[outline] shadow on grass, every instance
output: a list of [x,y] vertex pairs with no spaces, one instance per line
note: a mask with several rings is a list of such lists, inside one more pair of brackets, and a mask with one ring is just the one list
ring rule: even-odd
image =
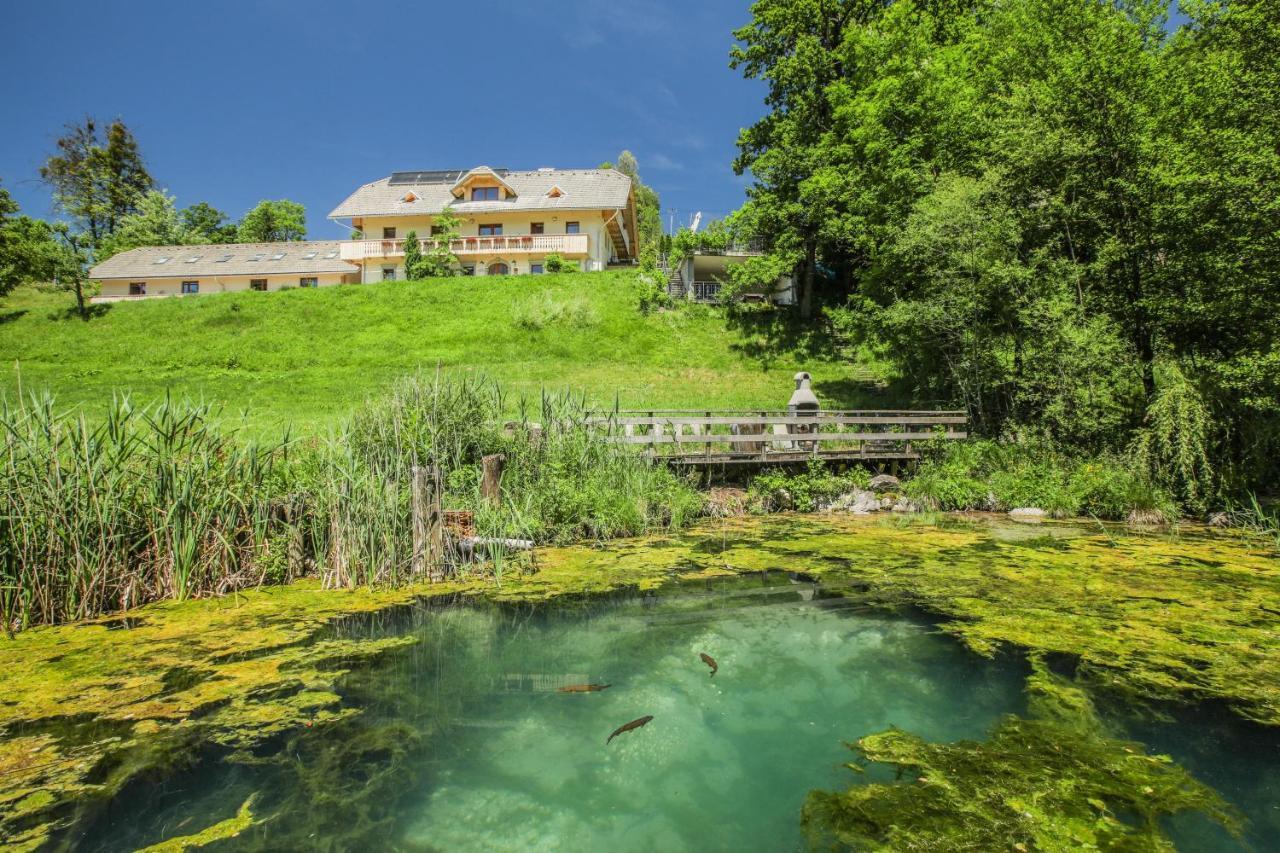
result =
[[773,362],[784,357],[792,358],[796,356],[830,359],[840,356],[843,345],[833,333],[829,324],[819,317],[812,320],[801,320],[798,311],[783,309],[758,309],[753,307],[724,312],[727,327],[741,336],[742,340],[731,344],[732,348],[743,355],[761,362],[764,367],[771,367]]
[[28,309],[21,309],[7,312],[0,312],[0,325],[15,321],[28,313]]
[[48,313],[48,319],[52,321],[79,320],[88,321],[105,316],[111,308],[112,304],[93,304],[86,306],[84,315],[74,306]]
[[841,378],[828,380],[814,379],[812,388],[824,406],[839,409],[896,409],[914,407],[909,390],[902,381],[881,382],[851,378]]

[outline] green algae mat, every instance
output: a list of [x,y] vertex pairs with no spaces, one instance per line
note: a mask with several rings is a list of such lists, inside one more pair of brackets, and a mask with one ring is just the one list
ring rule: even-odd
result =
[[[540,551],[526,571],[399,591],[325,591],[308,582],[213,600],[157,605],[85,624],[35,630],[0,643],[0,847],[19,849],[411,849],[775,849],[803,844],[875,849],[984,849],[996,837],[1013,849],[1260,849],[1280,834],[1280,563],[1259,544],[1199,529],[1140,533],[1094,524],[1015,525],[985,518],[875,519],[830,516],[778,516],[711,523],[682,535]],[[608,733],[643,714],[655,719],[604,746]],[[592,692],[560,692],[578,684],[609,684]],[[699,654],[713,655],[719,668],[713,677]]]

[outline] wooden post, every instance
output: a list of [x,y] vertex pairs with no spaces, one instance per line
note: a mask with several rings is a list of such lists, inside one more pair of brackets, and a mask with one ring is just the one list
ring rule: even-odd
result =
[[442,476],[438,466],[432,465],[428,471],[430,495],[427,517],[428,564],[432,567],[431,580],[443,580],[447,571],[446,560],[445,533],[442,503]]
[[289,499],[285,506],[285,517],[289,530],[289,538],[287,550],[287,567],[289,581],[302,576],[306,573],[306,547],[301,524],[305,513],[305,505],[301,496],[293,495]]
[[501,501],[500,490],[505,461],[505,456],[501,454],[492,454],[482,457],[482,480],[481,489],[482,497],[493,507],[499,506]]
[[412,570],[415,575],[429,574],[432,580],[443,579],[445,559],[443,513],[441,506],[441,475],[438,467],[413,466],[411,470],[411,503],[413,539]]
[[428,533],[427,526],[429,501],[428,492],[429,487],[427,470],[421,466],[412,466],[411,471],[411,505],[413,545],[411,567],[412,575],[419,576],[426,574],[428,559]]

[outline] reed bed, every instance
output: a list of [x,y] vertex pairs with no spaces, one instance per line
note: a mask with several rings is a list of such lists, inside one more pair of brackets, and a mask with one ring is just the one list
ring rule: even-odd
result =
[[[498,385],[484,378],[463,382],[419,375],[402,380],[386,397],[370,401],[329,437],[302,442],[252,443],[218,427],[208,406],[170,401],[142,408],[119,396],[99,419],[60,411],[50,395],[0,402],[0,426],[4,443],[0,487],[0,619],[9,633],[32,625],[80,619],[161,599],[207,596],[314,573],[332,587],[401,584],[415,580],[410,477],[416,465],[440,468],[446,508],[474,510],[479,536],[558,542],[636,534],[685,525],[701,512],[701,499],[690,484],[605,440],[587,424],[581,398],[544,394],[535,406],[519,405],[520,417],[504,422],[505,401]],[[493,452],[506,456],[501,503],[493,507],[480,496],[481,458]],[[504,559],[493,553],[488,569],[500,577]]]
[[117,398],[99,421],[59,411],[47,394],[13,404],[0,401],[0,426],[4,442],[0,483],[0,612],[7,630],[32,624],[77,619],[158,599],[220,593],[259,580],[255,565],[269,538],[273,521],[271,495],[277,467],[286,459],[284,442],[273,446],[237,443],[210,425],[208,407],[168,402],[136,408],[127,397]]

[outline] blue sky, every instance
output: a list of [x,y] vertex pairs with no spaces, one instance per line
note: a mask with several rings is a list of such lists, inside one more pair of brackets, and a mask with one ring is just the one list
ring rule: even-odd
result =
[[0,178],[29,215],[52,216],[48,190],[35,179],[64,123],[89,114],[105,120],[119,116],[134,130],[153,176],[184,206],[203,199],[237,218],[262,198],[290,198],[306,204],[310,237],[346,236],[325,214],[358,185],[397,170],[471,167],[481,163],[512,168],[593,167],[629,147],[639,158],[642,176],[683,221],[698,208],[716,216],[740,206],[746,181],[731,173],[737,132],[763,114],[763,86],[727,68],[732,29],[748,21],[748,0],[678,0],[466,3],[263,0],[259,2],[46,2],[6,4],[4,49],[0,56]]

